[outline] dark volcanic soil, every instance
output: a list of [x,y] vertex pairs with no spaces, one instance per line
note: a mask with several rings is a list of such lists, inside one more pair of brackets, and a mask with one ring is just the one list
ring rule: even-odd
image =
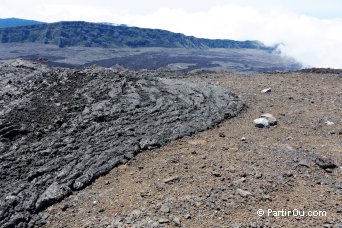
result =
[[110,67],[119,64],[131,70],[139,70],[143,69],[156,70],[160,68],[164,68],[172,70],[188,72],[195,71],[209,71],[214,72],[222,70],[226,70],[238,72],[262,72],[285,71],[292,71],[302,69],[301,65],[293,59],[285,58],[278,53],[267,50],[245,49],[238,49],[234,48],[224,49],[217,48],[211,49],[169,48],[106,48],[84,47],[70,47],[60,48],[54,45],[31,43],[8,43],[6,44],[0,44],[0,60],[6,60],[20,58],[35,61],[39,61],[47,65],[55,67],[76,68],[83,68],[95,64],[104,67]]
[[40,226],[46,217],[46,213],[38,213],[76,191],[85,187],[97,178],[131,159],[140,151],[159,147],[173,140],[205,130],[227,118],[234,117],[243,109],[243,105],[236,96],[214,85],[195,83],[168,78],[167,72],[162,74],[163,78],[157,77],[157,73],[144,71],[140,72],[120,71],[114,69],[90,68],[79,70],[53,69],[40,65],[17,60],[0,65],[0,184],[0,227],[11,227]]
[[[247,110],[236,118],[225,121],[216,128],[174,141],[161,148],[141,153],[129,162],[114,169],[108,174],[96,180],[91,186],[68,197],[61,202],[46,209],[47,227],[201,227],[342,227],[342,77],[334,74],[303,73],[244,75],[225,73],[216,74],[196,75],[189,76],[184,81],[207,82],[232,90],[248,106]],[[326,212],[326,216],[293,216],[256,215],[259,209],[276,211],[297,209],[306,212]],[[272,113],[277,119],[278,125],[265,129],[256,128],[252,121],[264,113]],[[272,88],[271,93],[261,94],[261,90],[268,87]]]

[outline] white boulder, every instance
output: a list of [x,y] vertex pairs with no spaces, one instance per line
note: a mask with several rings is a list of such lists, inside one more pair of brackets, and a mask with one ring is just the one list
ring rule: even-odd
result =
[[260,118],[256,119],[253,121],[256,127],[261,128],[266,128],[270,127],[270,123],[268,119],[266,118]]
[[272,90],[270,87],[268,88],[266,88],[261,91],[261,93],[270,93]]
[[266,118],[269,122],[270,126],[278,125],[277,124],[277,119],[271,114],[267,113],[260,116],[263,118]]

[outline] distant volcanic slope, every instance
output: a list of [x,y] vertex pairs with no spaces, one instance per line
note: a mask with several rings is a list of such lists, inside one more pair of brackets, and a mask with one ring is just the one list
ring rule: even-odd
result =
[[186,36],[179,33],[173,33],[168,31],[156,29],[148,29],[124,26],[115,26],[97,23],[79,22],[57,22],[59,23],[42,24],[18,27],[10,28],[0,28],[0,43],[37,43],[58,45],[60,47],[82,46],[89,47],[128,47],[132,48],[145,47],[185,48],[245,48],[254,49],[273,50],[273,47],[267,47],[260,42],[254,41],[214,40],[197,38],[190,36]]
[[45,22],[41,22],[32,20],[28,20],[16,18],[0,18],[0,28],[3,27],[9,27],[24,26],[31,25],[42,24]]
[[24,226],[38,224],[43,216],[40,212],[45,208],[69,195],[74,191],[79,190],[90,184],[93,180],[132,158],[137,153],[143,150],[159,147],[172,140],[204,130],[227,118],[234,117],[242,110],[243,106],[236,96],[216,86],[205,84],[196,84],[184,81],[157,77],[158,76],[168,77],[162,73],[151,71],[134,72],[100,68],[89,68],[78,70],[51,68],[41,65],[20,61],[14,61],[0,65],[0,223],[0,227]]

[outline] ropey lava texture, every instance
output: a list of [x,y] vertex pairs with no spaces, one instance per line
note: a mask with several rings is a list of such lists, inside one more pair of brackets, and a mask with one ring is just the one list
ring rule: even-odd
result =
[[49,68],[43,65],[18,60],[0,64],[0,214],[0,227],[23,226],[34,226],[45,216],[38,215],[43,209],[69,195],[74,191],[79,190],[90,184],[93,180],[130,159],[137,153],[143,150],[161,146],[170,141],[208,128],[227,118],[235,116],[243,109],[243,105],[236,96],[218,87],[206,84],[197,84],[168,78],[167,73],[145,71],[137,72],[92,67],[80,70],[71,70],[59,68]]

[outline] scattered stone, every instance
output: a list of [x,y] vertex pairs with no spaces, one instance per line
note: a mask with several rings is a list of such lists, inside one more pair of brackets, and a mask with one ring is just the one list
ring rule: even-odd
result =
[[337,189],[342,190],[342,184],[336,184],[335,187]]
[[325,169],[333,169],[337,168],[337,166],[331,157],[321,156],[316,156],[315,161],[315,162],[320,168]]
[[264,195],[263,198],[264,201],[272,201],[272,197],[271,199],[270,195]]
[[328,168],[324,170],[328,173],[332,173],[333,171],[333,169]]
[[188,144],[196,146],[206,146],[208,142],[205,140],[191,140],[187,142],[189,143]]
[[260,92],[263,93],[269,93],[273,90],[269,87],[264,89]]
[[144,198],[150,196],[150,193],[147,191],[141,191],[140,194],[141,197]]
[[328,121],[329,120],[325,121],[325,124],[328,126],[334,125],[334,122]]
[[241,171],[239,175],[241,175],[239,176],[244,178],[247,177],[248,174],[246,173],[247,172]]
[[292,177],[293,175],[294,174],[290,171],[286,171],[288,172],[285,172],[283,176],[286,177]]
[[233,153],[238,151],[238,148],[234,147],[232,147],[228,149],[228,152]]
[[248,191],[246,191],[241,189],[237,189],[236,192],[236,193],[242,197],[246,198],[247,197],[251,195],[253,195]]
[[269,125],[271,126],[273,126],[277,125],[277,121],[276,118],[271,114],[267,113],[260,116],[263,118],[265,118],[269,121]]
[[300,160],[298,163],[299,166],[301,166],[305,167],[310,168],[310,166],[306,160]]
[[165,224],[170,222],[168,219],[162,218],[157,221],[161,224]]
[[255,127],[262,128],[268,128],[270,127],[270,123],[269,123],[268,119],[264,118],[258,118],[253,121],[255,125]]
[[262,173],[258,172],[255,174],[256,179],[257,178],[258,179],[262,177]]
[[61,209],[62,211],[66,211],[68,209],[72,207],[72,205],[68,204],[64,204],[62,208]]
[[244,136],[243,138],[242,136],[241,141],[246,142],[246,138]]
[[167,204],[165,203],[161,205],[160,211],[164,213],[169,213],[170,211],[170,206]]
[[221,173],[217,172],[218,171],[213,171],[212,174],[214,177],[221,177]]
[[247,180],[245,179],[247,178],[243,177],[239,179],[234,181],[233,184],[237,185],[241,183],[243,183]]
[[163,183],[167,184],[170,183],[178,182],[180,180],[180,176],[174,176],[172,177],[171,177],[163,179]]
[[105,185],[109,185],[110,183],[110,181],[106,180],[105,183]]
[[178,164],[179,162],[179,158],[178,157],[174,157],[170,159],[169,162],[173,164]]
[[219,137],[223,137],[222,138],[226,137],[225,133],[221,132],[219,133]]
[[233,167],[228,167],[223,170],[227,171],[231,173],[235,173],[236,171],[237,170]]
[[100,208],[102,209],[98,209],[100,210],[97,212],[102,213],[106,210],[104,208]]
[[176,226],[181,226],[181,221],[179,217],[175,217],[174,216],[173,221]]
[[191,215],[188,213],[186,214],[185,214],[184,218],[187,219],[191,219]]

